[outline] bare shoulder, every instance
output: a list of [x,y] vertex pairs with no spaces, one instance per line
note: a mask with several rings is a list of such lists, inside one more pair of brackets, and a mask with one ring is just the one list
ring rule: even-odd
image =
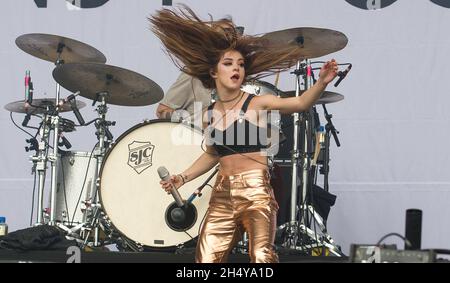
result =
[[256,110],[265,110],[271,107],[268,107],[271,105],[280,98],[271,94],[267,93],[268,94],[263,94],[256,96],[253,98],[251,104],[250,102],[249,108]]

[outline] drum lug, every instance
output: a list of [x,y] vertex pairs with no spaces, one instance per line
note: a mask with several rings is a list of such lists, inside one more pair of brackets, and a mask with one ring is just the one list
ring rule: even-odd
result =
[[75,161],[75,160],[74,156],[71,156],[70,160],[69,158],[69,163],[72,167],[74,165]]

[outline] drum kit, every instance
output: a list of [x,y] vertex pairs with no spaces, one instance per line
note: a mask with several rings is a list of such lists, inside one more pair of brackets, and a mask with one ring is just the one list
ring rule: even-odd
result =
[[[27,128],[31,117],[36,117],[40,120],[36,135],[27,141],[31,144],[26,151],[36,151],[30,159],[33,165],[33,172],[38,179],[37,215],[35,225],[51,225],[59,227],[83,247],[116,244],[120,250],[178,250],[194,243],[207,208],[210,190],[204,190],[203,197],[193,199],[191,193],[211,184],[211,178],[218,169],[214,169],[186,185],[180,192],[183,199],[190,199],[193,209],[181,223],[174,223],[173,212],[173,202],[160,187],[157,168],[162,165],[170,166],[171,171],[180,172],[186,168],[201,154],[202,131],[183,123],[176,123],[165,120],[146,121],[133,127],[115,139],[109,130],[116,122],[107,120],[108,108],[110,104],[129,107],[155,104],[163,98],[163,90],[150,79],[133,71],[106,64],[106,57],[93,47],[73,39],[47,34],[25,34],[16,39],[17,46],[26,53],[55,64],[52,75],[56,83],[55,99],[33,98],[33,86],[28,70],[25,79],[25,99],[7,104],[4,108],[11,112],[24,114],[23,127]],[[314,151],[313,145],[321,145],[325,150],[324,166],[326,177],[328,173],[328,151],[330,134],[337,138],[337,132],[324,105],[344,100],[344,96],[333,92],[324,92],[311,111],[292,114],[293,136],[290,164],[292,171],[291,206],[289,222],[279,227],[283,230],[282,247],[299,249],[302,234],[314,240],[313,247],[325,247],[336,254],[341,254],[320,220],[323,235],[319,240],[311,225],[311,217],[306,216],[310,212],[316,217],[314,207],[306,202],[307,193],[315,182],[311,179],[316,163],[318,150]],[[314,76],[312,59],[343,49],[347,43],[347,37],[338,31],[314,28],[295,28],[262,35],[268,45],[286,44],[298,46],[304,52],[295,69],[296,91],[282,91],[272,84],[262,81],[255,81],[243,86],[244,91],[258,95],[269,94],[281,97],[301,96],[313,83]],[[68,151],[72,146],[63,134],[75,131],[77,127],[86,127],[94,124],[97,141],[91,152]],[[317,105],[323,105],[328,123],[323,138],[316,137],[318,127],[315,118]],[[80,111],[86,104],[76,99],[79,96],[89,99],[98,115],[96,119],[86,122]],[[51,174],[48,207],[44,203],[44,195],[48,165],[50,164]],[[73,112],[78,123],[62,117],[65,112]],[[61,86],[73,93],[65,98],[61,98]],[[274,155],[272,163],[281,163]],[[281,133],[285,130],[280,123]]]

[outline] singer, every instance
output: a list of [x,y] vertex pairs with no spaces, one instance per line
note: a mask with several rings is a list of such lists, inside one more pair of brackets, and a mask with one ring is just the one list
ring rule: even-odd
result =
[[[276,228],[276,216],[278,209],[270,183],[267,155],[263,154],[268,142],[258,138],[257,142],[250,142],[251,132],[255,133],[267,127],[267,120],[261,113],[267,113],[261,110],[277,110],[286,114],[305,111],[311,107],[328,85],[337,75],[337,64],[334,59],[324,64],[320,72],[320,76],[315,85],[299,97],[279,98],[272,95],[254,96],[241,90],[241,85],[251,78],[257,78],[290,68],[302,57],[301,49],[293,46],[266,47],[260,38],[251,36],[239,36],[231,21],[224,20],[223,24],[228,24],[229,28],[211,27],[207,21],[202,21],[188,6],[183,6],[176,10],[162,9],[149,19],[152,25],[152,30],[161,41],[169,54],[182,71],[200,80],[206,88],[216,88],[218,100],[209,107],[203,116],[206,138],[205,152],[188,168],[180,174],[171,176],[169,182],[161,181],[162,188],[169,192],[173,184],[178,189],[188,182],[207,172],[219,163],[220,169],[213,190],[208,209],[198,240],[196,252],[196,263],[218,263],[227,261],[227,256],[244,232],[248,233],[250,258],[253,263],[279,262],[274,247],[274,239]],[[226,140],[231,131],[239,133],[236,129],[241,125],[244,129],[245,137],[234,135],[234,140]],[[246,143],[236,142],[238,139]],[[218,138],[223,138],[219,143]]]

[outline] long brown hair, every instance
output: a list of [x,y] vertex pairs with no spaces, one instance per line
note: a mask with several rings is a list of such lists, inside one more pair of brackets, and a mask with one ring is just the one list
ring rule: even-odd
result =
[[202,21],[187,5],[182,5],[176,10],[162,9],[148,19],[152,25],[151,29],[164,45],[167,53],[176,65],[184,72],[199,79],[206,88],[215,88],[215,82],[209,73],[216,67],[224,53],[231,50],[235,50],[241,53],[244,58],[246,76],[246,80],[260,78],[289,68],[301,58],[300,49],[289,45],[284,46],[269,44],[262,38],[248,35],[239,36],[233,23],[230,19],[223,19],[219,21]]

